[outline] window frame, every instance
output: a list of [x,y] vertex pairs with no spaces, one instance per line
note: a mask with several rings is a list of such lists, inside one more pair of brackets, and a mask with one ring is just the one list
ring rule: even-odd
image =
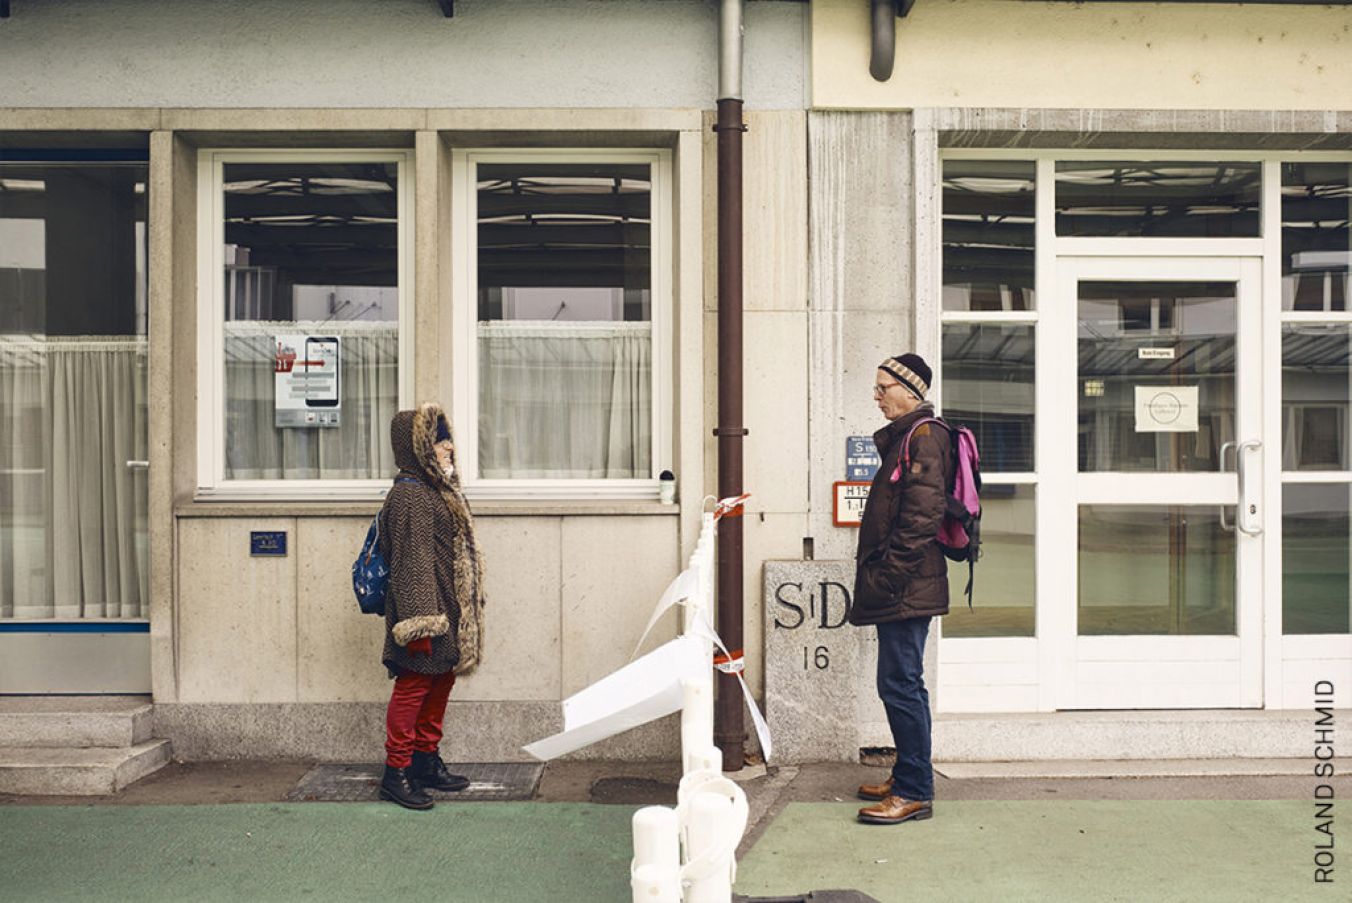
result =
[[[1281,327],[1293,323],[1352,323],[1352,311],[1287,311],[1282,306],[1282,240],[1281,165],[1290,162],[1334,162],[1352,165],[1352,150],[1230,149],[1163,150],[1157,147],[1079,150],[1062,147],[946,147],[940,142],[932,146],[921,186],[937,227],[917,247],[917,342],[942,363],[942,330],[947,323],[1029,323],[1038,325],[1038,361],[1046,360],[1043,332],[1056,318],[1053,298],[1059,262],[1068,258],[1149,256],[1154,257],[1251,258],[1261,260],[1262,336],[1265,381],[1273,367],[1281,373]],[[1064,160],[1213,161],[1258,162],[1262,168],[1259,237],[1208,238],[1059,236],[1055,234],[1055,162]],[[1024,160],[1036,165],[1035,279],[1037,304],[1033,311],[944,311],[942,305],[942,218],[943,162],[951,160]],[[1034,637],[943,637],[939,646],[941,711],[1054,711],[1060,706],[1056,695],[1067,679],[1065,653],[1056,642],[1046,586],[1057,577],[1037,568]],[[1347,634],[1284,634],[1281,573],[1282,536],[1280,491],[1266,499],[1264,570],[1262,625],[1262,708],[1287,709],[1305,705],[1296,688],[1307,686],[1317,663],[1347,663]],[[1261,477],[1265,487],[1302,483],[1352,484],[1352,471],[1284,471],[1279,448],[1265,454]],[[1056,498],[1038,495],[1034,553],[1069,546],[1054,515]],[[1026,474],[984,473],[985,482],[1043,485],[1042,476],[1059,472],[1047,454],[1036,455],[1034,472]],[[1263,436],[1281,436],[1280,378],[1263,389],[1275,385],[1278,401],[1264,400]],[[1050,447],[1045,417],[1039,416],[1035,431],[1039,452]],[[1044,383],[1056,377],[1038,366],[1035,384],[1041,402]],[[992,692],[991,673],[1000,673],[1004,682]],[[942,379],[934,392],[937,406],[942,404]]]
[[[460,148],[452,149],[451,233],[452,301],[450,349],[451,415],[457,438],[462,479],[469,499],[509,501],[544,500],[606,500],[657,501],[660,492],[659,474],[672,468],[674,400],[673,350],[674,280],[673,153],[664,149],[588,148]],[[478,163],[533,163],[648,163],[651,167],[651,394],[651,474],[643,479],[480,479],[478,464],[479,386],[477,276],[478,265],[477,168]]]
[[414,158],[412,149],[252,149],[200,148],[197,160],[198,319],[197,328],[197,481],[195,499],[229,501],[380,500],[388,488],[390,479],[226,479],[225,474],[225,428],[224,279],[224,206],[223,167],[228,163],[394,163],[397,176],[397,215],[399,319],[398,408],[407,408],[413,395],[414,356]]

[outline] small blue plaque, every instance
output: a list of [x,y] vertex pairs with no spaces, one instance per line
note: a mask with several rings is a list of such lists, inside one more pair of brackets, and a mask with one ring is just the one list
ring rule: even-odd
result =
[[851,436],[847,438],[846,457],[846,480],[851,481],[871,482],[881,465],[881,459],[872,436]]
[[287,533],[283,531],[251,531],[250,538],[251,556],[260,556],[283,557],[287,555]]

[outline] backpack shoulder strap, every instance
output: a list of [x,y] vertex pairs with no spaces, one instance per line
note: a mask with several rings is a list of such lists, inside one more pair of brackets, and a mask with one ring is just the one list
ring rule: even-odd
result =
[[909,469],[910,463],[910,450],[911,442],[916,432],[921,426],[933,423],[937,424],[949,432],[950,436],[954,428],[941,418],[936,416],[927,416],[916,421],[907,431],[901,443],[901,449],[896,467],[890,478],[890,482],[895,483],[900,480],[903,472]]
[[[381,522],[386,509],[383,503],[381,508],[377,513],[375,517],[375,521],[377,532],[377,541],[379,538],[379,534],[381,530]],[[394,480],[392,485],[404,482],[420,483],[420,481],[412,477],[397,475]]]

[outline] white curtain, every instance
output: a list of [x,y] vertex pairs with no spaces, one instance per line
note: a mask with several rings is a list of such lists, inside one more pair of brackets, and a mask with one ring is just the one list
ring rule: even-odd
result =
[[[398,324],[385,321],[308,322],[238,321],[225,323],[226,479],[369,479],[390,477],[395,469],[389,441],[389,425],[398,403]],[[340,428],[276,428],[275,419],[274,338],[282,334],[332,335],[340,337]]]
[[0,618],[143,618],[147,616],[147,472],[127,465],[147,458],[146,345],[144,337],[87,337],[51,341],[35,336],[0,336]]
[[647,478],[651,476],[651,419],[652,413],[651,324],[646,322],[609,322],[487,321],[479,323],[479,470],[482,478]]

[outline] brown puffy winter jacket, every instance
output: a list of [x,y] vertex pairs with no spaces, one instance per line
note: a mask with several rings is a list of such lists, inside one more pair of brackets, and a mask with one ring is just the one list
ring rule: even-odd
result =
[[931,405],[924,404],[873,434],[883,462],[872,483],[863,515],[858,540],[855,587],[849,619],[854,625],[868,625],[917,617],[943,615],[949,612],[948,564],[937,540],[952,469],[951,444],[948,432],[940,426],[920,425],[911,441],[910,465],[896,484],[890,481],[900,458],[902,439],[918,418],[935,416]]
[[[386,637],[381,660],[393,674],[409,671],[425,674],[468,673],[477,665],[482,647],[482,564],[472,518],[456,477],[446,478],[437,463],[434,448],[439,423],[446,423],[441,407],[431,403],[395,414],[391,423],[391,442],[399,475],[387,494],[382,511],[381,548],[391,566],[386,601]],[[426,637],[431,639],[431,655],[413,656],[407,648],[409,642]]]

